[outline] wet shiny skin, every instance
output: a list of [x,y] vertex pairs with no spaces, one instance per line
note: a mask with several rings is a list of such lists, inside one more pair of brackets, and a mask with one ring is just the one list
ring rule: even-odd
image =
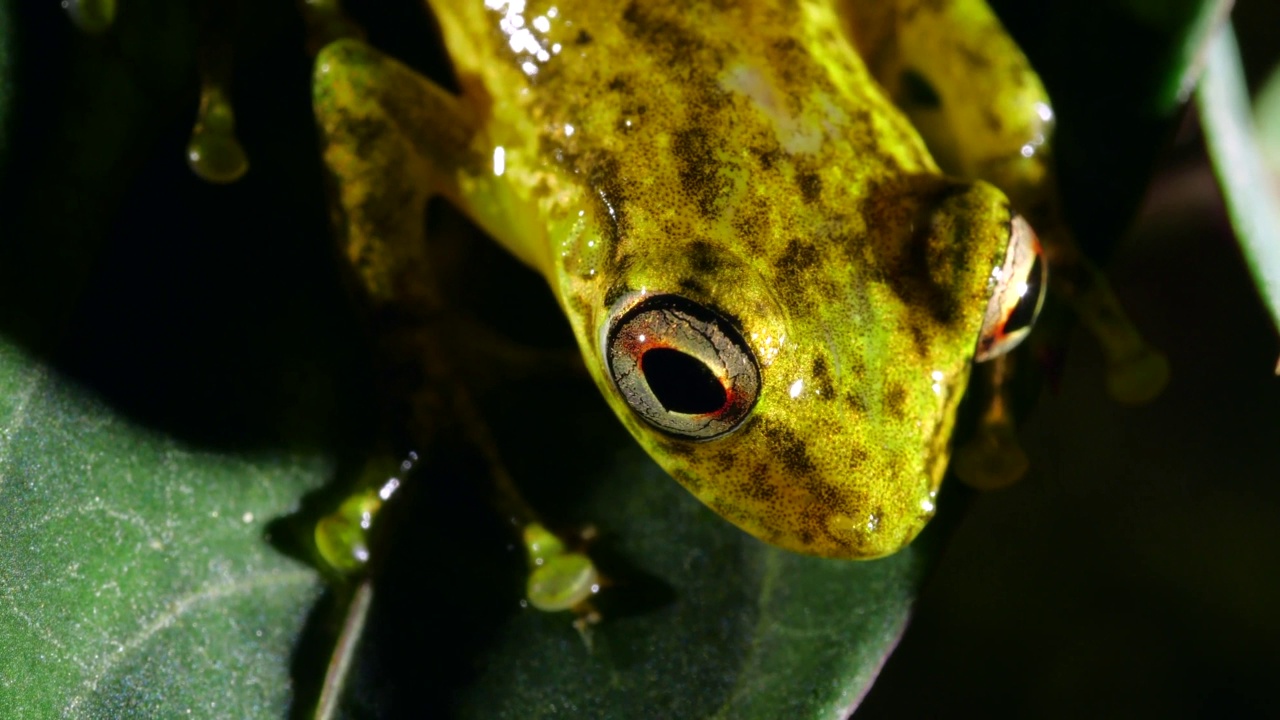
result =
[[[838,558],[872,558],[894,552],[910,542],[934,513],[934,499],[947,465],[955,411],[965,388],[995,270],[1003,264],[1012,215],[1005,195],[989,184],[944,178],[915,128],[871,77],[844,30],[849,22],[831,2],[504,2],[432,2],[463,93],[449,95],[350,41],[333,44],[317,59],[317,108],[327,137],[356,137],[362,90],[384,80],[395,88],[376,112],[391,112],[415,152],[400,175],[429,187],[411,202],[433,193],[446,196],[505,247],[546,277],[573,328],[590,373],[621,421],[661,466],[714,511],[761,539],[798,552]],[[609,344],[616,321],[652,299],[671,294],[707,309],[741,339],[759,380],[747,413],[727,431],[705,441],[656,427],[630,406],[610,370]],[[382,252],[354,233],[345,249],[373,294],[394,295],[395,252]],[[325,156],[332,167],[352,166],[374,150],[333,144]],[[348,201],[371,189],[348,183]]]

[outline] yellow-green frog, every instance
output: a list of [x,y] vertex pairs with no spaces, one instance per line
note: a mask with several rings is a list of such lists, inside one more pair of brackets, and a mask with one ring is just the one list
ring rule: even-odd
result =
[[[1012,184],[1039,182],[1037,153],[1050,115],[1033,73],[981,2],[834,2],[830,0],[633,0],[444,0],[427,2],[438,21],[461,93],[448,92],[354,39],[330,43],[316,59],[315,103],[327,164],[335,179],[341,247],[374,308],[432,304],[422,219],[429,198],[443,196],[503,246],[546,278],[573,329],[589,372],[623,424],[659,464],[710,508],[761,540],[801,553],[859,560],[891,554],[911,541],[934,513],[957,410],[975,359],[999,356],[1020,338],[1040,300],[1037,238],[1003,192],[985,181],[948,177],[936,164],[917,130],[882,88],[916,99],[925,117],[945,100],[964,109],[951,119],[934,111],[930,142],[948,148],[949,169]],[[988,53],[1012,56],[1014,96],[963,97],[950,86],[965,67],[985,78],[1007,71]],[[911,32],[952,29],[980,55],[970,58],[959,43],[941,44],[922,66],[902,60]],[[847,29],[889,77],[873,80]]]

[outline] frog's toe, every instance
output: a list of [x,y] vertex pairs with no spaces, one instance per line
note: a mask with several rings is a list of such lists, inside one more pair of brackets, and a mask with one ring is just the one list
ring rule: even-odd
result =
[[342,575],[351,575],[363,569],[370,558],[369,534],[373,518],[383,503],[375,492],[362,492],[345,500],[336,511],[320,519],[314,528],[314,542],[321,559],[333,570]]
[[583,553],[571,552],[548,558],[531,571],[527,585],[527,594],[530,604],[541,611],[552,612],[572,609],[582,605],[599,591],[601,581],[599,573],[591,559]]
[[1127,405],[1138,405],[1145,404],[1158,397],[1169,382],[1171,373],[1169,363],[1165,355],[1149,346],[1143,345],[1140,352],[1124,359],[1110,364],[1107,370],[1106,382],[1108,393],[1115,401]]
[[202,179],[215,184],[226,184],[236,181],[248,171],[249,162],[243,147],[230,129],[219,131],[204,123],[198,123],[192,133],[187,150],[189,167]]
[[977,435],[957,450],[952,465],[955,475],[967,485],[979,490],[996,490],[1015,484],[1024,476],[1030,465],[1028,457],[1017,439],[1013,423],[1003,420],[982,425]]

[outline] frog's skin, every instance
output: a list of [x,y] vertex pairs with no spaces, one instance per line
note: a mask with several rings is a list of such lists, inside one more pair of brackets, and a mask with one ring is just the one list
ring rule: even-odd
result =
[[[916,130],[876,84],[849,40],[834,1],[786,0],[604,2],[584,0],[431,2],[462,92],[451,94],[354,40],[332,43],[316,58],[316,108],[328,165],[337,181],[342,248],[373,305],[411,304],[424,296],[422,218],[428,198],[441,195],[547,280],[571,325],[590,373],[623,424],[658,463],[710,508],[762,540],[802,553],[839,558],[873,558],[895,552],[912,540],[934,513],[934,498],[948,463],[950,437],[993,286],[993,273],[1004,265],[1014,217],[1007,198],[991,184],[945,178]],[[658,429],[631,408],[610,371],[640,372],[609,352],[618,321],[649,307],[715,354],[739,336],[746,349],[715,371],[726,390],[724,411],[674,420],[719,436],[692,440]],[[682,325],[691,316],[710,318],[719,331]],[[633,331],[627,349],[643,353],[645,337]],[[652,300],[670,294],[686,299],[682,306]]]

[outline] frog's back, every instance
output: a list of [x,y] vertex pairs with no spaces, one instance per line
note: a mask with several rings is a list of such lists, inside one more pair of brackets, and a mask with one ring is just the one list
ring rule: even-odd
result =
[[[516,102],[516,95],[536,105],[549,98],[558,101],[585,101],[608,87],[599,80],[642,72],[663,84],[679,86],[682,81],[726,65],[725,49],[732,46],[738,54],[764,56],[775,38],[797,38],[807,3],[754,0],[731,4],[691,0],[632,0],[628,2],[597,2],[582,0],[428,0],[442,27],[445,42],[459,75],[481,81],[497,102]],[[821,0],[813,5],[830,12],[829,4]]]
[[[635,0],[617,3],[582,0],[432,1],[463,91],[479,108],[486,142],[504,153],[505,169],[535,203],[562,192],[608,195],[612,178],[631,178],[626,194],[634,211],[664,209],[667,214],[697,219],[684,237],[725,237],[740,208],[755,200],[744,179],[758,178],[761,165],[780,171],[791,180],[819,175],[821,166],[839,167],[839,183],[860,186],[937,168],[907,122],[885,121],[900,114],[878,90],[846,38],[829,0],[749,0],[732,4],[707,0]],[[653,241],[642,233],[621,231],[616,240]],[[544,240],[498,237],[506,245]],[[634,232],[643,219],[633,213],[628,224]],[[805,206],[802,215],[822,209]],[[541,201],[545,223],[549,205]]]

